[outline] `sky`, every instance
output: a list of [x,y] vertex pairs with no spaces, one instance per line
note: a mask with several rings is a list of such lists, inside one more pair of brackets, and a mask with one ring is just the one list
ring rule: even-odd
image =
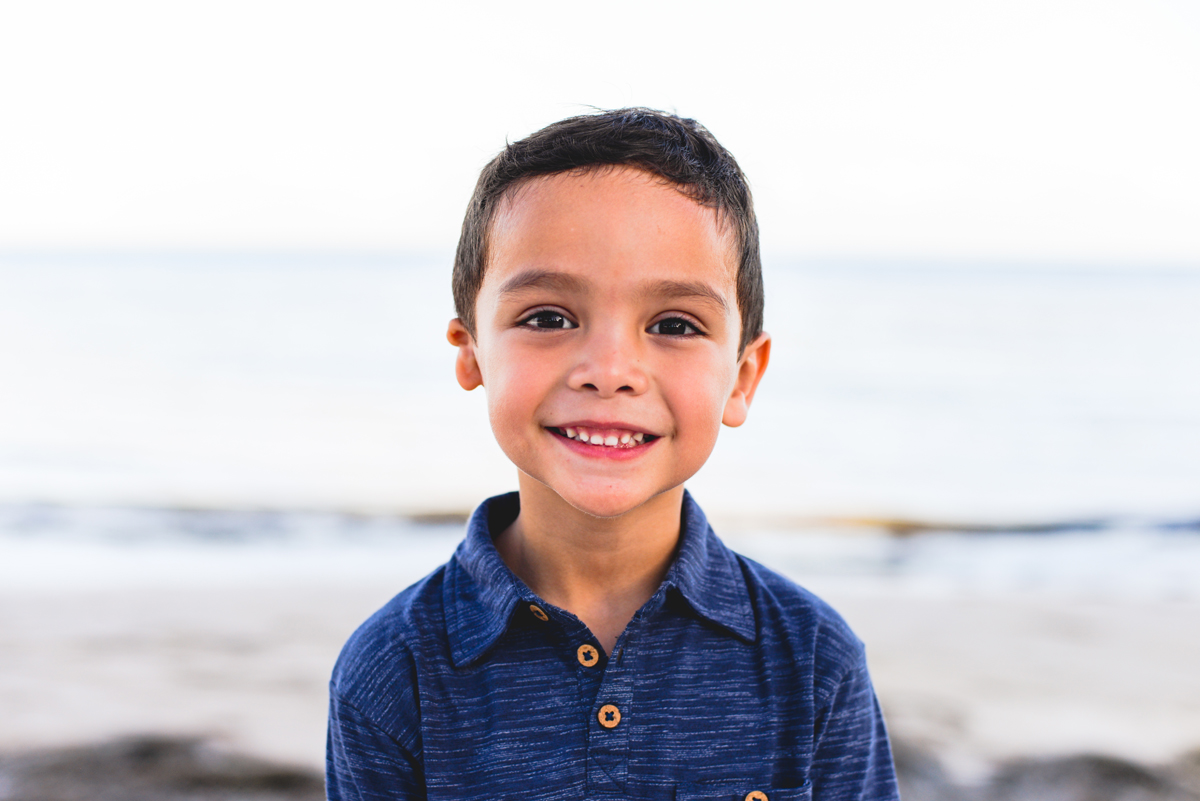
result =
[[1200,265],[1200,5],[1182,0],[1010,0],[1005,3],[940,0],[761,3],[446,3],[109,0],[105,3],[44,1],[0,5],[0,250],[122,249],[441,250],[452,248],[478,170],[506,142],[589,107],[652,106],[699,118],[735,153],[752,182],[768,256]]

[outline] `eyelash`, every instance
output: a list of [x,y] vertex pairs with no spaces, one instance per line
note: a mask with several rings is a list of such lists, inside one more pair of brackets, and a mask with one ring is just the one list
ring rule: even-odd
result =
[[[685,317],[677,315],[662,318],[651,324],[647,329],[649,333],[676,339],[684,339],[707,335],[697,323]],[[570,330],[578,327],[578,323],[572,320],[565,314],[557,310],[549,308],[536,310],[530,313],[518,323],[519,326],[541,331]],[[689,331],[679,334],[668,334],[653,330],[665,323],[682,323]],[[547,321],[547,317],[560,320],[565,324],[554,326],[542,326],[532,324],[538,321]]]

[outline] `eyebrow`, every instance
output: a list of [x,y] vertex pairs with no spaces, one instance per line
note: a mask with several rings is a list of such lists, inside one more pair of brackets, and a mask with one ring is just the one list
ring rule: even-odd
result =
[[724,297],[709,285],[702,282],[663,280],[648,285],[643,291],[644,295],[669,299],[694,299],[706,302],[717,308],[723,313],[728,313],[728,305]]
[[546,289],[583,294],[587,292],[587,285],[583,280],[569,274],[543,269],[534,269],[521,272],[508,279],[500,288],[499,293],[502,298],[516,294],[528,289]]

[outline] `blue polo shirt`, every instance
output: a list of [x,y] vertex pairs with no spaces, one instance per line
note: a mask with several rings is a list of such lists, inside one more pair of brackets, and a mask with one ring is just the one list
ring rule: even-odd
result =
[[326,789],[330,799],[519,799],[526,801],[609,799],[760,801],[899,799],[886,730],[867,671],[863,646],[835,611],[798,585],[729,550],[715,535],[697,504],[685,492],[678,553],[659,590],[636,614],[607,657],[581,620],[537,597],[502,561],[491,539],[518,516],[519,498],[516,493],[488,499],[472,516],[465,539],[447,564],[394,598],[349,638],[331,677]]

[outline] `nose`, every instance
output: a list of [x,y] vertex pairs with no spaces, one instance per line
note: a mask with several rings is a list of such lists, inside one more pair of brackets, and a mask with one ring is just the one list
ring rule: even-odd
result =
[[644,368],[642,346],[639,336],[631,332],[621,332],[615,327],[599,330],[592,330],[584,339],[577,364],[573,367],[568,377],[568,386],[573,389],[588,392],[595,392],[600,398],[608,398],[620,395],[639,395],[646,391],[649,381]]

